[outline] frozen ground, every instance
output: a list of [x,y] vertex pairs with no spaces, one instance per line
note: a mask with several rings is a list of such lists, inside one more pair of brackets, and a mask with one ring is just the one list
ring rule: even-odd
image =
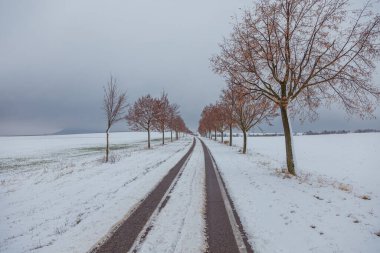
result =
[[[216,160],[254,249],[259,252],[380,252],[380,237],[375,234],[380,232],[380,172],[379,168],[380,160],[380,134],[374,133],[364,134],[330,135],[316,136],[300,136],[295,138],[299,177],[295,178],[289,178],[280,171],[285,165],[284,137],[265,137],[249,138],[249,155],[243,155],[239,153],[239,147],[230,147],[211,141],[206,141]],[[243,140],[234,137],[234,143],[239,146]],[[362,199],[367,197],[371,200]]]
[[[375,193],[380,196],[380,133],[363,133],[359,134],[348,134],[328,135],[306,136],[294,136],[297,163],[301,172],[316,174],[325,177],[331,177],[349,185],[350,184],[357,192],[370,194]],[[283,137],[248,137],[248,148],[251,154],[258,153],[269,158],[273,161],[277,162],[281,167],[285,167],[285,145]],[[241,147],[243,142],[243,138],[234,138],[233,143]]]
[[[284,137],[261,137],[249,138],[249,155],[243,155],[238,152],[242,139],[234,138],[235,148],[205,140],[215,158],[230,194],[255,252],[380,252],[380,237],[375,234],[380,232],[380,169],[380,134],[350,134],[346,135],[300,136],[295,138],[299,177],[289,177],[281,171],[285,165]],[[104,134],[28,137],[0,137],[0,252],[85,252],[101,238],[137,204],[187,151],[192,139],[186,138],[162,147],[159,140],[154,140],[153,150],[146,150],[145,133],[112,133],[111,138],[113,163],[105,164],[101,162],[104,150]],[[140,253],[155,252],[201,252],[204,246],[204,222],[203,218],[204,192],[204,158],[199,141],[195,149],[172,192],[166,205],[152,221],[152,228],[139,249]]]
[[159,181],[167,172],[187,151],[192,140],[188,138],[161,147],[156,140],[153,150],[147,150],[145,140],[147,134],[125,133],[111,133],[112,153],[115,163],[106,164],[101,163],[104,141],[104,134],[31,137],[0,137],[0,208],[1,212],[0,221],[0,252],[85,252],[103,236],[107,233],[111,226],[123,218],[127,211],[137,204]]
[[[16,158],[20,158],[24,159],[28,157],[36,156],[36,157],[56,155],[72,155],[73,152],[82,153],[86,153],[95,152],[100,150],[104,150],[105,142],[105,133],[96,133],[92,134],[59,135],[33,136],[24,136],[0,137],[0,161],[3,162],[7,159]],[[144,132],[118,132],[110,134],[110,144],[113,145],[112,149],[121,149],[130,144],[136,144],[136,142],[145,142],[147,138],[147,134]],[[157,139],[161,138],[161,134],[153,131],[152,135],[152,139]],[[2,162],[0,165],[5,166]]]

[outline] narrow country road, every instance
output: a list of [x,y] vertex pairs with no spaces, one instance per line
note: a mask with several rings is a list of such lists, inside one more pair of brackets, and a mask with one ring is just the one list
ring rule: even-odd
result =
[[243,227],[230,199],[213,157],[204,142],[200,139],[198,145],[195,137],[190,149],[149,194],[106,238],[96,244],[89,252],[94,253],[157,252],[191,252],[202,251],[214,253],[237,253],[254,252],[246,238]]

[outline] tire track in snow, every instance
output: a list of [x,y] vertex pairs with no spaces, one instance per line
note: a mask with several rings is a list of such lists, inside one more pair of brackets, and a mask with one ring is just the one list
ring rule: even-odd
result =
[[161,205],[173,182],[193,151],[196,141],[194,137],[193,143],[190,149],[186,154],[168,173],[148,196],[138,206],[130,215],[117,226],[106,239],[100,242],[88,251],[92,253],[113,252],[128,252],[134,245],[135,241],[139,239],[145,232],[145,226],[157,208]]
[[217,253],[215,252],[242,253],[253,253],[251,246],[248,242],[243,226],[230,198],[221,177],[215,161],[205,143],[201,139],[205,158],[206,180],[206,226],[208,248],[205,252]]
[[189,161],[185,167],[181,176],[176,183],[176,187],[171,190],[166,206],[152,220],[149,226],[149,232],[144,241],[137,247],[136,252],[142,253],[153,252],[202,252],[205,247],[204,226],[204,218],[202,213],[204,206],[204,184],[205,180],[203,150],[198,142]]

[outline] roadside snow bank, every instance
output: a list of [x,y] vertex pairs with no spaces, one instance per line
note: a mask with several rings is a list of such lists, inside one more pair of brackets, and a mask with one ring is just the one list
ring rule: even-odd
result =
[[[264,152],[256,152],[245,155],[240,154],[237,147],[231,148],[213,141],[205,140],[215,158],[232,199],[255,251],[256,252],[301,252],[379,252],[380,246],[380,237],[374,234],[380,231],[380,189],[373,186],[360,185],[361,180],[356,180],[356,173],[349,173],[353,170],[340,170],[340,162],[347,164],[351,161],[370,159],[363,164],[379,163],[379,155],[368,157],[365,151],[358,153],[345,153],[344,158],[349,161],[342,161],[341,151],[333,149],[338,145],[346,145],[345,150],[356,150],[346,146],[350,143],[348,139],[342,144],[332,143],[330,147],[319,146],[323,153],[327,147],[332,153],[328,160],[321,169],[322,173],[331,171],[328,177],[316,174],[310,169],[307,174],[302,173],[300,178],[289,177],[282,173],[283,160],[276,157],[283,145],[268,144]],[[362,189],[370,190],[370,200],[363,199],[354,191],[347,190],[344,183],[340,188],[340,182],[333,179],[334,172],[341,178],[346,178],[359,193]],[[314,146],[310,147],[309,138],[305,138],[303,143],[296,139],[297,149],[312,153],[314,158],[318,158],[318,147]],[[300,170],[306,171],[305,164],[311,164],[302,152],[297,156]],[[367,178],[375,176],[370,171],[374,168],[370,166],[358,168]],[[261,149],[259,142],[269,140],[264,138],[254,138],[257,150]],[[311,167],[316,171],[321,162]],[[369,153],[372,145],[366,147]],[[325,156],[320,156],[318,160],[323,160]],[[339,155],[334,156],[335,152]]]

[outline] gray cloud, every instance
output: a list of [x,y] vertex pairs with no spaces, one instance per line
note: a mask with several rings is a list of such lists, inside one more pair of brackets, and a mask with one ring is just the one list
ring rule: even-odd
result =
[[[0,134],[30,134],[54,132],[64,128],[78,128],[96,130],[104,130],[104,119],[101,107],[103,92],[102,88],[111,73],[117,78],[121,87],[127,90],[130,103],[142,95],[149,93],[157,97],[163,89],[168,92],[171,100],[179,104],[184,118],[188,125],[193,128],[197,127],[200,112],[203,106],[216,100],[224,83],[221,78],[212,73],[209,62],[211,55],[218,52],[217,44],[231,31],[231,16],[239,12],[239,8],[249,5],[250,0],[240,0],[176,1],[172,0],[110,1],[59,1],[0,1]],[[363,121],[353,119],[347,123],[343,111],[335,109],[334,111],[322,111],[320,120],[314,124],[294,126],[299,129],[308,128],[347,128],[365,127],[380,128],[379,120]],[[115,130],[125,130],[127,125],[123,122],[116,125]],[[274,127],[264,127],[270,131],[274,129],[281,130],[281,125],[276,122]],[[375,81],[380,80],[377,74]]]

